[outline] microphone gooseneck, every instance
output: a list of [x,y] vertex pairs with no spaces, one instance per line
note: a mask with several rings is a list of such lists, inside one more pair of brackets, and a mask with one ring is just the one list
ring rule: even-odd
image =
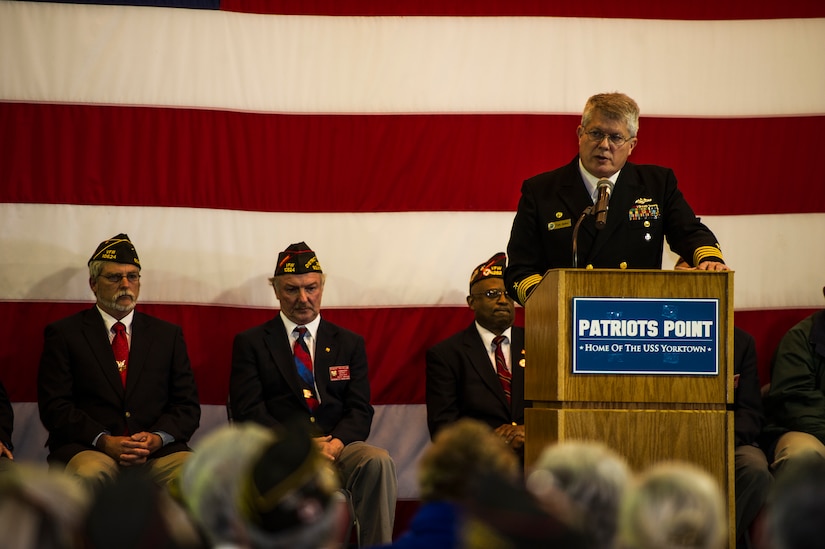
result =
[[600,230],[603,229],[606,224],[610,196],[614,187],[614,183],[608,179],[601,179],[598,181],[597,188],[598,194],[594,209],[595,221],[596,228]]

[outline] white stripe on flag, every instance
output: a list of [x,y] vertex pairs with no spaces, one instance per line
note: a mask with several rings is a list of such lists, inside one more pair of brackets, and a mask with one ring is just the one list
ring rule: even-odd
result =
[[825,71],[812,69],[811,55],[825,51],[825,18],[729,21],[675,21],[620,19],[532,17],[352,17],[268,16],[216,11],[117,6],[91,6],[0,1],[0,97],[8,100],[217,108],[248,111],[340,113],[503,112],[579,113],[586,98],[596,91],[623,90],[644,106],[644,115],[725,116],[773,116],[825,112]]
[[[267,213],[204,209],[24,204],[0,204],[0,235],[25,234],[25,238],[0,238],[0,300],[87,301],[91,298],[85,265],[96,241],[124,231],[135,241],[144,269],[143,302],[204,304],[271,308],[276,302],[266,279],[272,274],[277,251],[294,242],[305,241],[315,250],[329,278],[324,297],[324,307],[465,306],[468,275],[479,260],[505,250],[514,212],[292,213]],[[810,252],[808,240],[799,236],[825,234],[825,213],[812,214],[711,216],[701,218],[718,236],[735,276],[735,308],[740,309],[765,309],[787,307],[816,307],[821,303],[821,273],[825,271],[825,255]],[[676,258],[668,252],[662,267],[671,269]],[[788,269],[804,258],[805,268]]]

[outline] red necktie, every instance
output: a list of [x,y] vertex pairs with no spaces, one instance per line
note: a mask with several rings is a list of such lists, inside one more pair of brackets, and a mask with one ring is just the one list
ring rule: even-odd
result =
[[319,403],[315,393],[315,389],[312,360],[304,337],[307,332],[307,328],[303,326],[295,327],[294,332],[298,332],[298,336],[293,346],[293,350],[296,367],[302,382],[302,391],[305,399],[310,410],[314,412],[317,408]]
[[127,338],[125,325],[118,321],[112,328],[115,333],[112,343],[112,347],[114,354],[117,367],[124,387],[126,383],[129,351],[129,347]]
[[505,339],[505,336],[498,336],[494,338],[493,343],[495,346],[495,358],[497,374],[508,401],[510,403],[511,395],[511,372],[507,369],[506,360],[502,349],[502,345]]

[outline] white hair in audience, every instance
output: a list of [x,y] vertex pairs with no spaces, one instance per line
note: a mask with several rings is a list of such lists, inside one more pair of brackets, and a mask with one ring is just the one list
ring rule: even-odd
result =
[[679,462],[667,462],[652,466],[639,477],[637,483],[629,488],[620,512],[620,542],[624,549],[722,549],[726,544],[728,534],[724,496],[718,483],[709,473],[692,464]]
[[546,507],[558,506],[562,499],[567,499],[575,516],[574,520],[595,548],[609,549],[615,546],[619,507],[631,475],[625,459],[602,443],[593,441],[567,441],[551,445],[544,449],[527,479],[527,488]]
[[44,466],[19,462],[15,468],[0,475],[0,547],[14,548],[67,549],[81,546],[80,539],[83,524],[90,502],[90,494],[73,478],[61,471],[51,471]]

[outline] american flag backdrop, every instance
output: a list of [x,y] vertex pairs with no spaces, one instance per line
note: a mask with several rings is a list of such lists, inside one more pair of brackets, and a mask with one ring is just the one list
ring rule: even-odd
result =
[[428,441],[424,405],[424,350],[472,321],[464,299],[472,267],[505,248],[523,179],[569,162],[577,152],[575,131],[585,99],[597,92],[623,91],[638,101],[642,111],[638,145],[630,160],[672,167],[689,202],[718,237],[735,275],[735,323],[755,335],[763,375],[779,337],[795,322],[822,307],[825,276],[825,176],[822,147],[825,124],[825,4],[820,0],[585,3],[506,0],[156,1],[154,6],[0,1],[0,377],[15,403],[17,455],[41,459],[45,434],[37,419],[35,378],[45,324],[92,305],[85,262],[99,241],[124,231],[133,239],[143,266],[140,310],[182,325],[205,412],[201,433],[223,421],[233,335],[272,317],[277,303],[268,283],[279,249],[304,240],[316,251],[327,277],[322,316],[366,336],[375,416],[370,442],[387,447],[399,465],[400,498],[416,499],[415,462]]

